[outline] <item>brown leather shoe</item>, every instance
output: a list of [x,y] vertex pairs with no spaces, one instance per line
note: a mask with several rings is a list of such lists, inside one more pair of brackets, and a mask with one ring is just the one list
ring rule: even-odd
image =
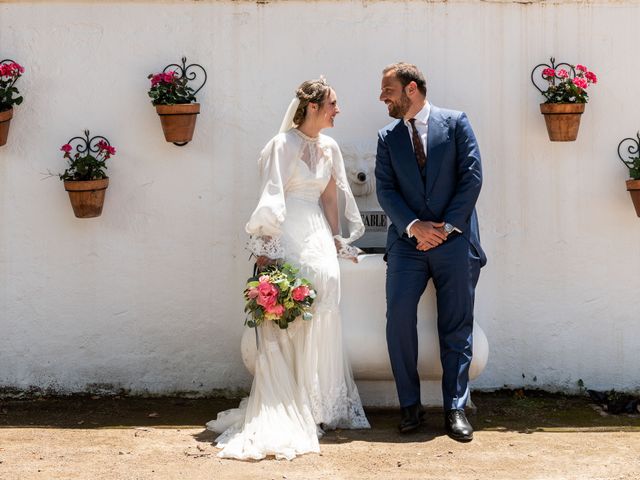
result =
[[463,409],[455,409],[453,410],[449,410],[445,412],[445,428],[449,436],[455,440],[463,442],[467,442],[473,440],[473,429],[466,417]]

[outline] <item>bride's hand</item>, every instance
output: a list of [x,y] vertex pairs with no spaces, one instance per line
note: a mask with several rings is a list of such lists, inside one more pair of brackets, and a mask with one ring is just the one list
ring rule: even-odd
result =
[[338,257],[343,258],[350,260],[355,263],[359,262],[358,256],[363,252],[358,248],[354,246],[341,242],[339,238],[334,237],[334,242],[336,249]]
[[277,260],[264,256],[257,256],[256,259],[256,264],[259,270],[261,270],[268,266],[277,264]]

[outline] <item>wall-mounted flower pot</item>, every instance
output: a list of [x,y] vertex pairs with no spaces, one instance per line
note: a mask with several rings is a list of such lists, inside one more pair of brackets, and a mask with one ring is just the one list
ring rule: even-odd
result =
[[189,142],[192,140],[197,117],[200,111],[200,103],[191,103],[189,104],[161,105],[156,105],[156,110],[160,118],[164,135],[167,142],[182,143]]
[[585,103],[544,103],[540,105],[540,111],[544,116],[548,134],[551,141],[575,141],[577,137],[580,123],[581,116],[585,109]]
[[109,181],[108,177],[103,179],[83,181],[76,181],[68,180],[64,181],[64,185],[65,189],[68,193],[74,213],[77,218],[92,218],[100,216],[102,212],[106,191]]
[[0,146],[4,146],[7,142],[10,124],[11,120],[13,116],[13,109],[8,109],[0,112]]
[[637,216],[640,217],[640,180],[634,180],[630,179],[626,181],[627,190],[629,191],[632,201],[634,205]]

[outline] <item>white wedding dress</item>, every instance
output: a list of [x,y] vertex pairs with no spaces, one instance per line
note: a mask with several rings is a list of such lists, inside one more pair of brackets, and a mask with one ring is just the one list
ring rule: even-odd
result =
[[354,199],[349,188],[340,151],[335,141],[324,135],[314,138],[307,137],[295,128],[274,137],[262,151],[260,161],[263,183],[259,202],[246,227],[251,237],[249,246],[254,253],[272,258],[282,258],[300,269],[300,275],[310,280],[318,294],[312,307],[313,317],[309,322],[298,318],[285,331],[269,320],[258,328],[258,349],[253,383],[249,397],[242,400],[238,408],[219,413],[217,419],[207,423],[207,428],[222,434],[216,439],[220,457],[242,459],[261,459],[272,455],[279,459],[291,459],[300,454],[319,451],[318,438],[324,429],[347,428],[369,428],[343,346],[339,301],[340,295],[340,272],[333,235],[323,211],[320,197],[333,177],[340,197],[339,205],[342,233],[337,238],[344,246],[362,235],[364,228]]

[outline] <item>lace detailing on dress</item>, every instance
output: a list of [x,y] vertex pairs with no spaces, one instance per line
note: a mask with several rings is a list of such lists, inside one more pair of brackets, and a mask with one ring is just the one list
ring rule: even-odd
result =
[[316,175],[318,166],[323,159],[330,159],[330,156],[326,154],[324,149],[319,142],[319,137],[309,137],[297,129],[292,130],[303,140],[300,154],[300,158],[307,166],[311,172]]
[[265,256],[271,259],[280,259],[284,258],[285,254],[284,248],[279,237],[273,237],[255,236],[251,235],[245,247],[256,256]]
[[283,259],[300,268],[300,274],[311,281],[318,294],[312,307],[313,319],[309,321],[296,320],[284,331],[271,322],[264,322],[257,330],[259,339],[251,394],[237,409],[222,413],[206,427],[222,434],[218,438],[219,456],[241,459],[259,459],[269,455],[290,459],[297,455],[319,451],[318,436],[322,433],[321,424],[326,428],[369,428],[343,345],[339,306],[340,290],[340,272],[332,231],[320,205],[321,196],[333,176],[345,201],[338,213],[344,229],[340,240],[346,245],[361,235],[364,229],[355,201],[347,183],[342,157],[335,141],[323,135],[316,138],[307,137],[295,128],[275,137],[262,152],[260,163],[263,173],[263,182],[258,206],[247,224],[246,230],[251,236],[247,246],[254,254]]
[[320,391],[320,387],[318,383],[315,388],[311,388],[310,397],[311,411],[316,422],[320,422],[320,427],[326,430],[343,429],[368,429],[370,426],[363,409],[357,389],[354,384],[350,392],[345,382],[341,385],[332,387],[327,391]]
[[334,239],[338,244],[337,253],[338,257],[352,260],[357,259],[358,255],[365,253],[361,249],[353,245],[346,243],[343,238],[339,235],[334,235]]

